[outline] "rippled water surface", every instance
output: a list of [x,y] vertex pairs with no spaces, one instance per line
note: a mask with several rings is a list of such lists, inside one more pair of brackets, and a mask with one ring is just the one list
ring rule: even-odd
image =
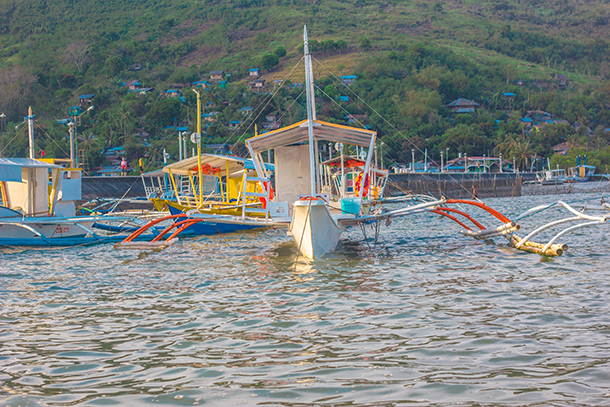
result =
[[[560,240],[571,247],[563,257],[552,259],[510,249],[503,238],[479,242],[461,235],[458,225],[429,214],[398,220],[382,230],[379,243],[364,240],[360,229],[349,230],[337,252],[313,263],[299,258],[293,243],[281,230],[185,239],[165,250],[156,252],[117,251],[109,245],[83,248],[32,250],[0,250],[0,405],[198,405],[332,406],[453,405],[569,406],[610,405],[610,225],[579,231]],[[546,196],[487,200],[488,204],[514,216],[529,207],[558,198]],[[565,198],[569,199],[598,199],[593,194]],[[526,221],[523,228],[531,232],[534,222]],[[537,218],[552,220],[557,211]]]

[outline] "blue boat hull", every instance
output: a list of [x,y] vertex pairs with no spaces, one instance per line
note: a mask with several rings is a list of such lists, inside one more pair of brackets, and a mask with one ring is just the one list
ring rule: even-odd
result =
[[[256,226],[233,224],[210,222],[198,222],[188,227],[185,231],[191,232],[195,235],[212,235],[216,234],[237,232],[247,230],[260,229],[260,227]],[[172,206],[173,205],[168,205],[171,214],[174,215],[183,214],[184,212],[179,209]],[[185,218],[180,218],[179,221],[185,220]]]

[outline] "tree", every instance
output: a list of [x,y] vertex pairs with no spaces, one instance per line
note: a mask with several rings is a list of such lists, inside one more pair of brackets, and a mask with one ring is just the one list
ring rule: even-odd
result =
[[[0,109],[4,112],[8,113],[12,110],[18,110],[19,108],[18,104],[30,94],[30,89],[33,84],[36,83],[36,77],[30,73],[30,70],[19,66],[14,66],[16,67],[0,70],[0,89],[2,90],[0,93]],[[16,111],[10,113],[17,113]]]
[[87,60],[91,46],[90,42],[78,40],[73,42],[66,47],[65,57],[66,61],[75,63],[76,66],[79,72],[82,72],[84,64]]
[[360,43],[360,48],[364,50],[369,50],[371,47],[371,42],[369,38],[367,37],[363,37]]
[[278,56],[278,58],[283,58],[287,53],[286,49],[282,46],[279,46],[275,49],[274,54]]
[[269,72],[276,66],[279,64],[279,59],[277,55],[273,54],[267,54],[262,57],[261,64],[261,66]]

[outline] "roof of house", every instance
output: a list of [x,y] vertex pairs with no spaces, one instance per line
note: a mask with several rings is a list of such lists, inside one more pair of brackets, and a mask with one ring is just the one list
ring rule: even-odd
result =
[[460,98],[446,105],[446,107],[475,107],[480,105],[477,103],[464,98]]
[[346,75],[339,77],[343,80],[344,79],[355,79],[358,77],[355,75]]
[[554,146],[552,146],[552,149],[555,151],[569,150],[570,148],[570,146],[565,142],[563,142]]
[[260,70],[257,68],[253,68],[255,69],[250,69],[249,72],[257,72]]
[[79,96],[79,99],[91,99],[96,95],[94,94],[84,94]]
[[223,75],[224,73],[224,71],[222,70],[216,70],[218,71],[214,71],[210,72],[210,75]]

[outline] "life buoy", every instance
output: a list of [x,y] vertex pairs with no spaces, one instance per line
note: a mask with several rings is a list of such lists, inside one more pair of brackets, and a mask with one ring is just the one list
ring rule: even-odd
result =
[[[355,191],[353,192],[359,196],[360,196],[360,192],[363,175],[362,171],[357,176],[355,182]],[[367,196],[370,184],[370,178],[368,174],[367,174],[365,178],[364,187],[363,194],[362,192],[362,197],[366,197]]]
[[[265,193],[268,187],[269,189],[269,198],[271,201],[274,197],[274,192],[273,188],[269,185],[268,186],[268,182],[258,182],[257,185],[257,189],[259,193]],[[267,203],[267,202],[266,198],[262,197],[258,198],[261,202],[264,209],[266,209]]]

